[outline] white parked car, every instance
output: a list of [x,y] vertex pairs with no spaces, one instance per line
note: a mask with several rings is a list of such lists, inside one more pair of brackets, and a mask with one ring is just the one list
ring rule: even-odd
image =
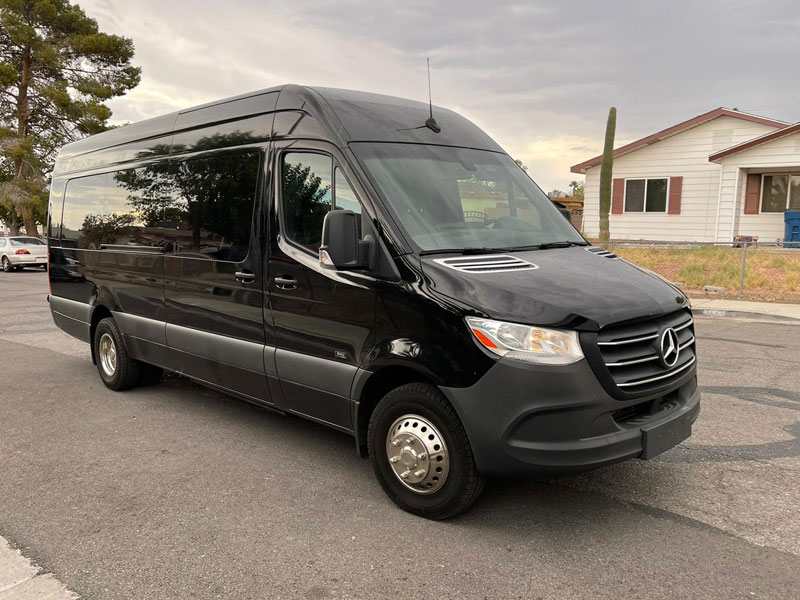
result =
[[32,267],[41,267],[46,268],[47,264],[47,244],[38,238],[22,236],[15,236],[13,237],[0,237],[0,261],[2,264],[3,271],[8,272],[15,270],[19,270],[27,266]]

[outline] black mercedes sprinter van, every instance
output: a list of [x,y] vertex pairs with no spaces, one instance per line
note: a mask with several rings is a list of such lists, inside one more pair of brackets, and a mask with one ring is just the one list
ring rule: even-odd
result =
[[352,435],[388,495],[404,509],[429,518],[442,519],[464,511],[479,496],[485,476],[510,476],[587,469],[628,459],[652,457],[688,437],[699,410],[693,318],[685,295],[661,278],[586,242],[537,186],[487,134],[456,113],[421,103],[368,93],[287,85],[201,106],[110,131],[65,146],[59,154],[52,181],[48,223],[50,306],[56,325],[90,344],[103,383],[114,391],[156,381],[165,368],[260,405],[308,418]]

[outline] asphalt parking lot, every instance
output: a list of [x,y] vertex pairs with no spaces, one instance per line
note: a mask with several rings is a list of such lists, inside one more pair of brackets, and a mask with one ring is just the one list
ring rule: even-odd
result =
[[491,481],[478,504],[466,516],[447,522],[429,522],[401,512],[384,496],[366,461],[356,457],[351,438],[303,420],[266,412],[172,376],[155,386],[115,394],[103,388],[86,346],[54,328],[46,303],[47,279],[42,272],[0,273],[0,534],[86,599],[294,598],[798,598],[800,586],[800,324],[725,318],[697,318],[703,409],[691,439],[651,461],[635,461],[555,481]]

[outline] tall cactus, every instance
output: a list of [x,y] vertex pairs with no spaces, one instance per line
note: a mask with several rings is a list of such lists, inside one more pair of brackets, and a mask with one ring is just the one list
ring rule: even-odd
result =
[[613,167],[613,155],[616,121],[616,108],[612,106],[609,111],[605,135],[605,139],[600,172],[600,193],[599,236],[601,241],[610,240],[609,221],[609,214],[611,205]]

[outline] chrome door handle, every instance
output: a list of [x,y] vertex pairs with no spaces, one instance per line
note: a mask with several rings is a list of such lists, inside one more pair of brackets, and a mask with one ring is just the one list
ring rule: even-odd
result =
[[288,276],[276,276],[274,279],[276,286],[282,289],[289,290],[296,289],[297,285],[297,281],[294,277]]
[[255,279],[255,274],[249,271],[236,271],[235,276],[236,280],[243,283],[252,283]]

